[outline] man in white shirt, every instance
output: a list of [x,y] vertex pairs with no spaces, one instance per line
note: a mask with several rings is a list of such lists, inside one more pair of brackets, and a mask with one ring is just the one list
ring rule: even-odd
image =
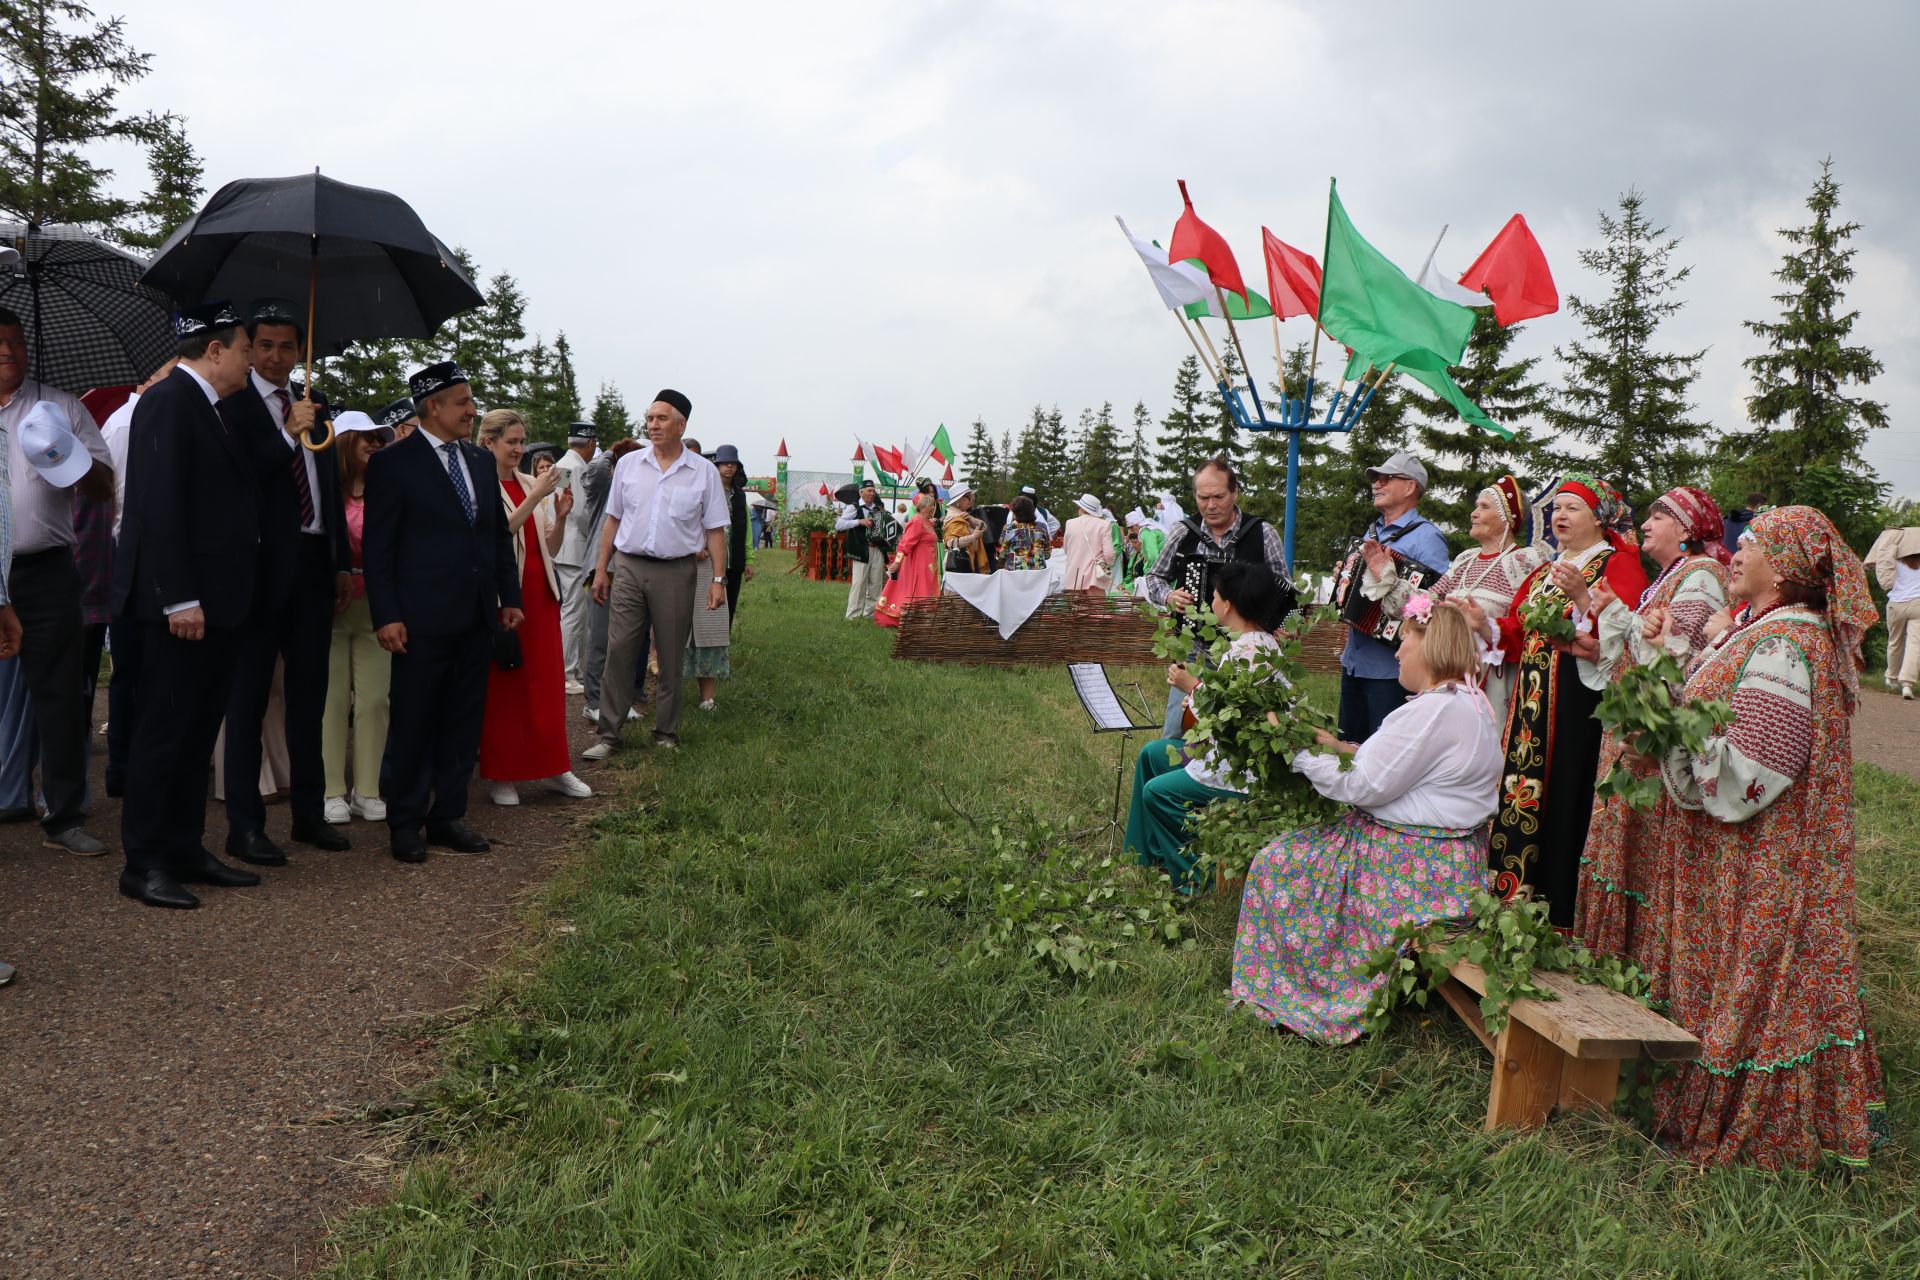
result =
[[594,454],[598,435],[593,423],[577,422],[568,427],[567,448],[556,461],[573,496],[573,504],[564,524],[563,544],[553,558],[561,589],[561,626],[567,693],[582,693],[581,664],[586,642],[588,592],[582,580],[592,554],[589,542],[588,501],[580,480]]
[[[113,500],[114,482],[108,450],[90,413],[75,396],[27,377],[28,348],[20,316],[0,307],[0,428],[6,435],[13,559],[6,593],[21,624],[22,674],[33,702],[40,741],[41,787],[47,810],[42,822],[46,846],[88,856],[103,854],[107,847],[83,829],[89,721],[81,603],[82,582],[73,555],[75,539],[71,495],[75,492],[100,503]],[[51,484],[29,460],[21,447],[19,426],[40,401],[54,405],[94,462],[71,488]]]
[[[676,390],[662,390],[648,408],[645,420],[649,446],[624,457],[615,469],[592,586],[594,600],[609,607],[609,641],[599,707],[598,742],[583,752],[583,758],[602,761],[614,751],[631,697],[643,630],[651,626],[660,666],[653,744],[670,748],[676,746],[681,712],[682,660],[690,635],[701,563],[711,570],[704,603],[709,610],[725,608],[727,502],[716,466],[682,447],[691,401]],[[708,555],[704,563],[695,559],[703,545]]]
[[845,534],[852,578],[845,616],[846,620],[871,619],[885,585],[888,548],[885,541],[887,516],[873,479],[862,479],[855,502],[843,505],[835,524],[835,530]]

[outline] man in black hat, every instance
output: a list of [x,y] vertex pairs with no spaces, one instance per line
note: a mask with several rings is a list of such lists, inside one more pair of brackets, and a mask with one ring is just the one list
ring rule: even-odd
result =
[[588,584],[581,580],[593,557],[588,542],[588,503],[581,479],[596,450],[597,434],[594,423],[576,421],[568,428],[567,447],[554,464],[565,476],[564,483],[572,492],[572,507],[564,521],[562,545],[553,557],[561,593],[561,625],[564,667],[568,694],[583,692],[581,664],[587,637]]
[[284,728],[291,776],[291,839],[326,851],[348,850],[349,838],[323,819],[324,775],[321,728],[329,676],[332,617],[350,601],[352,579],[339,470],[335,458],[304,446],[326,406],[292,385],[291,376],[304,351],[304,335],[290,303],[269,298],[255,303],[247,323],[253,361],[249,384],[232,397],[228,419],[256,457],[260,483],[260,553],[253,616],[243,630],[227,712],[224,763],[228,855],[256,865],[285,866],[287,856],[265,831],[266,810],[255,781],[260,773],[263,728],[277,665],[283,663]]
[[364,574],[371,614],[381,646],[393,654],[390,724],[381,781],[394,857],[404,862],[424,862],[428,843],[459,853],[483,853],[490,843],[464,825],[469,783],[478,757],[495,623],[510,631],[522,622],[520,582],[514,552],[500,502],[495,461],[470,441],[476,406],[465,374],[451,360],[417,371],[409,381],[421,428],[406,439],[376,451],[368,466],[365,497]]
[[125,505],[115,559],[112,607],[115,627],[140,626],[140,667],[122,813],[122,840],[126,860],[119,891],[149,905],[186,909],[199,904],[183,883],[242,886],[259,884],[258,875],[220,862],[203,846],[209,761],[228,702],[243,629],[254,609],[260,534],[257,460],[223,406],[248,385],[251,349],[238,313],[222,302],[184,310],[175,322],[180,364],[141,397],[130,428]]
[[845,616],[846,620],[871,620],[885,584],[888,553],[887,532],[889,516],[878,494],[876,482],[870,478],[862,478],[855,501],[843,506],[835,524],[836,531],[845,534],[845,548],[850,561],[852,578]]
[[[683,682],[678,677],[692,628],[695,594],[704,566],[708,581],[703,607],[714,611],[726,607],[726,554],[727,500],[715,465],[682,446],[691,402],[678,391],[662,390],[648,408],[645,420],[649,446],[624,457],[615,469],[593,580],[593,598],[609,607],[609,641],[599,706],[598,742],[582,753],[585,760],[607,759],[618,742],[632,694],[642,631],[651,625],[661,670],[653,742],[658,747],[676,747]],[[695,559],[704,547],[706,560]]]
[[413,433],[420,426],[413,399],[408,395],[390,403],[373,416],[377,424],[394,432],[393,442],[397,443]]

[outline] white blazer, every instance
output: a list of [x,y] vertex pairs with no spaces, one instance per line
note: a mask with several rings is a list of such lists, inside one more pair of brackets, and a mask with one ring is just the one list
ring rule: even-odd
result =
[[[544,503],[537,503],[527,519],[536,527],[536,537],[549,587],[556,602],[561,598],[560,589],[553,555],[549,548],[547,536],[552,526],[552,519]],[[525,550],[524,528],[512,534],[517,574],[524,583],[524,566]],[[502,482],[498,487],[505,515],[510,519],[518,506]],[[532,482],[530,478],[522,483],[523,490],[530,487]]]

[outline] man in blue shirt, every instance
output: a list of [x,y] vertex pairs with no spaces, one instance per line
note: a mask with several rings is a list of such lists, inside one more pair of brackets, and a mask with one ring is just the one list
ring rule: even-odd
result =
[[[1436,575],[1446,572],[1450,562],[1449,547],[1438,529],[1416,512],[1417,503],[1428,485],[1425,465],[1405,452],[1398,452],[1378,467],[1367,470],[1373,504],[1378,513],[1362,545],[1362,553],[1370,559],[1383,554],[1387,547],[1428,567]],[[1349,626],[1343,651],[1339,720],[1339,735],[1348,742],[1362,743],[1376,731],[1383,720],[1410,696],[1398,681],[1398,666],[1394,647]]]

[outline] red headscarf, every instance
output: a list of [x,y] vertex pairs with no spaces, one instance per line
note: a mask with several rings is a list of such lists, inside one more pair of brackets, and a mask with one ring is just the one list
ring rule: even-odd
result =
[[1594,513],[1607,541],[1616,549],[1634,549],[1632,543],[1619,532],[1616,525],[1625,503],[1621,495],[1605,482],[1584,473],[1569,472],[1564,476],[1555,494],[1571,494],[1582,499]]
[[1689,540],[1704,543],[1703,550],[1724,566],[1730,562],[1731,554],[1723,543],[1725,529],[1723,516],[1710,495],[1695,487],[1681,486],[1669,491],[1656,501],[1654,509],[1664,509],[1683,527]]
[[1826,595],[1826,616],[1833,640],[1839,682],[1849,715],[1858,704],[1858,673],[1865,668],[1863,637],[1879,616],[1872,602],[1863,565],[1825,515],[1810,506],[1789,506],[1765,511],[1755,517],[1746,534],[1765,557],[1781,581],[1820,590]]

